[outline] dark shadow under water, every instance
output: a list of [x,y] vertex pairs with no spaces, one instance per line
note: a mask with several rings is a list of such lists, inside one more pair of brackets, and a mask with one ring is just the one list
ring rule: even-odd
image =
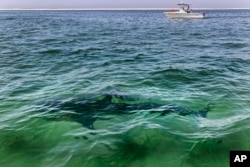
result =
[[124,95],[115,91],[109,92],[98,95],[85,98],[80,98],[60,100],[49,102],[43,105],[40,111],[44,112],[47,118],[53,120],[66,120],[73,121],[77,122],[81,124],[85,127],[90,129],[94,129],[93,123],[97,120],[106,120],[110,119],[108,116],[128,114],[134,114],[140,112],[147,112],[151,114],[157,114],[160,116],[165,116],[166,114],[173,113],[183,116],[192,116],[205,117],[210,110],[212,104],[208,104],[203,110],[193,110],[186,107],[177,106],[173,104],[162,104],[154,102],[146,102],[141,99],[137,99],[130,96]]

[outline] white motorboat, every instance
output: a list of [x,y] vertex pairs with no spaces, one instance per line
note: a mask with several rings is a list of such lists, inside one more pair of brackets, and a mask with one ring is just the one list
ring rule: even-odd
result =
[[193,13],[191,8],[189,4],[183,3],[179,3],[181,4],[176,4],[179,6],[179,10],[172,9],[171,12],[164,12],[165,16],[168,18],[178,19],[191,18],[195,18],[200,19],[205,18],[205,14],[203,13]]

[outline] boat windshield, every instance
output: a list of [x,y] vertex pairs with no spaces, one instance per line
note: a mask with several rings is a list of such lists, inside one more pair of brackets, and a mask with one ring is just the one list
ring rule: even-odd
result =
[[181,9],[187,13],[190,13],[191,11],[190,5],[189,4],[181,3],[182,4],[177,4]]

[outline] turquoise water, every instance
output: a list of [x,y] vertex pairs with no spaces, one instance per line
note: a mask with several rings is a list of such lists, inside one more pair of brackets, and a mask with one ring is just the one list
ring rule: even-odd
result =
[[[229,167],[229,150],[250,150],[250,14],[250,10],[227,10],[223,11],[205,11],[207,18],[202,20],[169,20],[164,17],[163,11],[0,11],[0,145],[0,166],[15,167],[107,167],[111,166],[120,167],[160,167],[164,166],[173,167]],[[197,111],[204,110],[207,106],[211,106],[206,118],[192,115],[184,116],[174,112],[162,116],[151,111],[161,112],[161,108],[139,108],[132,110],[133,114],[119,114],[114,111],[110,114],[110,107],[103,108],[98,100],[103,98],[107,94],[112,94],[113,98],[111,103],[132,105],[137,104],[149,104],[172,105],[188,110]],[[82,125],[73,114],[77,112],[86,118],[99,117],[93,123],[93,129]],[[88,111],[80,107],[64,108],[57,104],[70,104],[74,106],[84,103],[86,99],[92,99]],[[117,97],[128,97],[128,99],[116,98]],[[51,113],[55,107],[57,111]]]

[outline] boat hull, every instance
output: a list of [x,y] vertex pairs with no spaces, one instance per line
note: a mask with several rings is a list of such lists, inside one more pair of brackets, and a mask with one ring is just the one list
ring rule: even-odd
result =
[[167,18],[176,19],[187,19],[185,18],[190,19],[201,19],[205,18],[205,14],[203,13],[188,13],[172,12],[164,12],[164,13]]

